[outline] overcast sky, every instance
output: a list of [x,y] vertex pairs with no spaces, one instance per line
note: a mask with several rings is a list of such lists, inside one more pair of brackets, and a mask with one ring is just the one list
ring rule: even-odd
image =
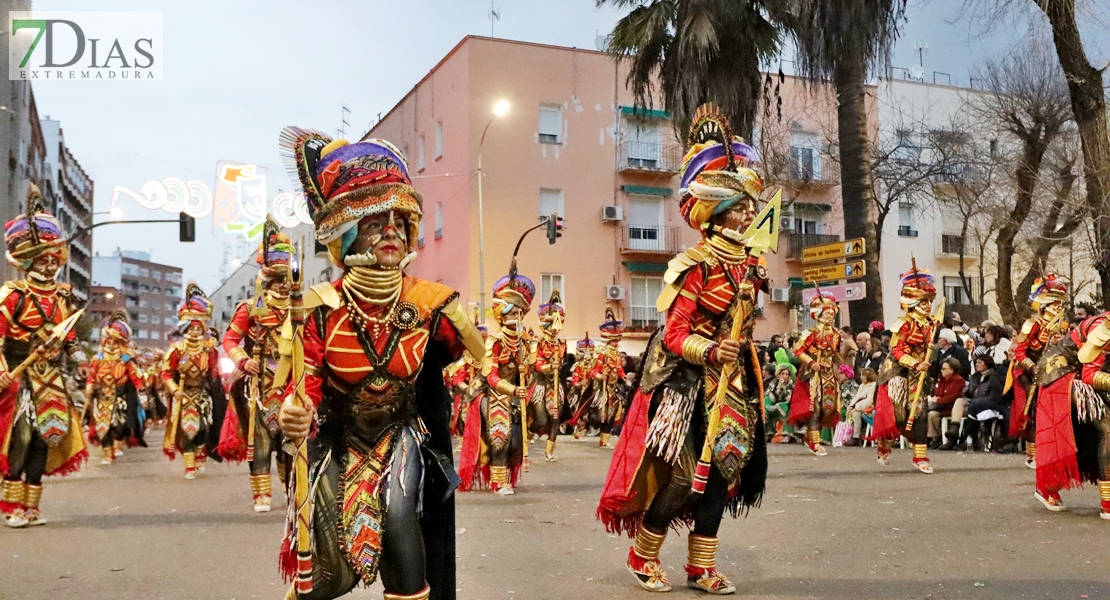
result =
[[[280,127],[292,124],[334,132],[339,125],[342,106],[350,108],[348,137],[359,137],[379,113],[385,113],[467,34],[490,35],[488,0],[330,0],[323,2],[280,0],[163,1],[34,0],[35,10],[159,10],[163,12],[165,60],[163,81],[38,81],[33,84],[40,115],[60,120],[67,144],[96,185],[96,210],[107,210],[115,184],[137,190],[144,181],[172,176],[214,184],[216,162],[224,159],[269,166],[277,182],[270,188],[291,189],[275,147]],[[969,72],[986,57],[1006,51],[1025,31],[1020,24],[1001,27],[985,37],[968,21],[948,22],[957,17],[963,0],[936,0],[926,3],[911,1],[907,25],[892,62],[899,67],[917,63],[916,45],[929,45],[923,61],[928,81],[933,70],[952,74],[954,84],[966,86]],[[494,0],[502,18],[494,25],[496,37],[594,49],[597,33],[607,33],[621,14],[611,9],[596,9],[593,0]],[[94,249],[104,255],[117,248],[152,251],[154,261],[183,266],[187,279],[195,279],[209,292],[217,286],[226,242],[233,257],[250,251],[245,244],[199,220],[196,244],[178,244],[176,225],[121,226],[98,229]],[[1104,65],[1110,46],[1103,24],[1085,40]],[[164,218],[169,216],[125,201],[125,218]],[[1092,0],[1106,9],[1110,0]]]

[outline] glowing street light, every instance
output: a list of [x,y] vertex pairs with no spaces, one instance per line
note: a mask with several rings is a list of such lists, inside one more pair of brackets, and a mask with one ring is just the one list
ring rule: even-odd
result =
[[493,115],[483,130],[480,142],[477,162],[478,188],[479,236],[479,283],[480,287],[479,306],[481,322],[485,323],[486,307],[486,288],[484,254],[484,216],[483,193],[482,150],[487,132],[490,126],[499,117],[509,113],[510,105],[505,99],[496,102],[493,108]]

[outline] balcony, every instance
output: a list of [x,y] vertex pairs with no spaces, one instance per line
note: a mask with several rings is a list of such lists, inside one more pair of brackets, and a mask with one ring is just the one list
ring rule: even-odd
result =
[[978,249],[967,243],[967,240],[962,236],[958,234],[941,234],[937,242],[937,247],[936,256],[940,258],[958,258],[961,254],[966,258],[976,258],[978,255]]
[[676,173],[680,168],[683,155],[682,149],[678,144],[634,141],[625,141],[620,143],[619,150],[619,171],[634,171]]
[[918,237],[918,231],[911,226],[899,226],[897,235],[901,237],[910,237],[914,238]]
[[633,332],[651,332],[662,324],[665,314],[658,312],[654,306],[630,306],[630,322],[627,330]]
[[787,179],[791,182],[798,184],[833,185],[839,183],[839,168],[833,161],[821,159],[818,150],[805,147],[791,147],[789,169],[787,173]]
[[802,256],[802,252],[804,248],[823,245],[841,241],[840,235],[831,234],[812,234],[802,233],[786,232],[787,249],[786,260],[800,260]]
[[622,254],[673,255],[681,249],[680,236],[681,229],[677,227],[629,225],[621,228],[621,241],[620,250]]

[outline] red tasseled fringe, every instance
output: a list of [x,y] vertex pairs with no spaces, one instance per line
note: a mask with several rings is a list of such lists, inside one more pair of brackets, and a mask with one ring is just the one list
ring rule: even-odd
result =
[[87,449],[83,449],[73,456],[65,463],[58,468],[45,474],[49,476],[65,476],[79,471],[84,464],[88,460],[89,454]]
[[874,421],[872,434],[868,439],[869,441],[886,440],[897,440],[901,435],[895,419],[893,403],[889,396],[888,383],[884,383],[878,388],[874,405],[875,409],[873,413]]
[[218,455],[231,462],[240,462],[246,459],[247,449],[247,441],[239,437],[239,419],[233,406],[230,402],[220,431],[220,440],[216,450]]
[[0,501],[0,514],[7,516],[9,516],[22,507],[22,503],[16,503],[4,502]]
[[296,578],[298,571],[297,549],[292,545],[292,540],[289,536],[283,540],[279,556],[279,570],[282,578],[285,583],[292,583]]
[[1064,459],[1045,464],[1039,459],[1036,466],[1036,481],[1039,488],[1054,491],[1065,489],[1082,488],[1082,479],[1076,461]]
[[171,461],[175,460],[176,456],[176,453],[174,449],[163,448],[163,454],[165,454]]
[[617,514],[617,510],[623,505],[631,501],[632,495],[622,498],[607,497],[601,500],[595,514],[596,518],[602,522],[607,532],[619,535],[624,534],[633,539],[645,515],[645,511],[638,511],[622,517]]
[[796,382],[791,396],[790,407],[787,420],[789,424],[797,426],[800,425],[808,425],[810,419],[813,413],[809,382],[802,380],[800,375]]

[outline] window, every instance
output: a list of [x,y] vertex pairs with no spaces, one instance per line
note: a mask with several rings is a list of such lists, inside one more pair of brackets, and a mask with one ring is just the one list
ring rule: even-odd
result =
[[634,250],[666,250],[666,242],[664,233],[664,205],[662,196],[652,196],[637,195],[629,197],[628,234],[628,248]]
[[425,140],[422,135],[417,138],[417,170],[420,171],[425,168]]
[[425,245],[426,236],[425,238],[426,221],[424,219],[420,219],[418,226],[418,236],[417,240],[419,248],[423,248]]
[[150,335],[150,339],[156,340],[160,339],[161,335],[160,332],[156,331],[152,331]]
[[914,206],[910,203],[900,202],[898,208],[898,216],[899,220],[898,235],[905,237],[917,237],[918,232],[916,231],[915,224]]
[[162,289],[160,287],[156,286],[152,289],[153,293],[159,294],[162,293]]
[[663,288],[663,279],[659,277],[633,276],[631,280],[630,301],[631,327],[635,329],[651,329],[661,324],[664,314],[656,311],[656,301]]
[[164,310],[169,311],[174,310],[174,306],[170,303],[169,304],[168,302],[164,304]]
[[540,143],[556,144],[560,143],[562,130],[562,110],[561,106],[555,105],[539,107],[539,117],[538,138]]
[[148,285],[144,284],[140,284],[139,287],[139,291],[144,292],[148,292],[150,291],[150,287]]
[[628,135],[627,162],[628,166],[649,169],[659,168],[662,157],[662,131],[659,122],[639,119],[628,121]]
[[553,213],[557,213],[559,217],[565,217],[564,210],[563,190],[540,188],[539,215],[541,219],[549,216]]
[[139,276],[142,277],[149,277],[149,270],[145,268],[140,268],[139,271]]
[[[973,303],[967,292],[959,276],[943,276],[944,296],[948,305],[965,305]],[[971,278],[965,278],[967,283],[967,287],[973,290]]]
[[550,299],[553,292],[558,291],[564,306],[566,305],[566,300],[564,282],[564,277],[562,274],[550,273],[542,273],[541,278],[540,295],[539,297],[540,303],[545,303]]
[[919,163],[921,158],[922,149],[917,143],[913,132],[909,130],[898,130],[896,133],[896,146],[892,155],[895,160],[912,163]]
[[148,339],[148,331],[144,329],[140,329],[137,333],[137,337],[140,339]]
[[437,240],[443,238],[443,229],[444,225],[443,218],[443,208],[442,203],[436,203],[434,216],[435,222],[435,231],[434,235]]
[[178,292],[177,288],[167,288],[165,291],[166,295],[173,296],[177,296]]
[[797,181],[812,181],[821,179],[821,171],[820,138],[815,134],[796,131],[791,134],[791,156],[793,163],[793,175]]
[[123,263],[121,269],[122,273],[126,275],[139,275],[139,269],[137,265],[127,263]]
[[149,305],[148,304],[147,300],[143,299],[140,299],[139,303],[139,307],[141,308],[145,308]]
[[155,315],[150,317],[150,322],[153,324],[159,324],[161,323],[161,319],[159,316]]
[[802,218],[794,218],[794,233],[816,235],[819,231],[820,227],[818,221]]
[[139,315],[139,322],[142,323],[147,323],[148,321],[148,315],[144,313],[143,313]]
[[435,122],[435,135],[434,158],[439,159],[443,154],[443,122]]
[[152,277],[156,280],[161,280],[162,276],[162,272],[156,270],[152,272]]

